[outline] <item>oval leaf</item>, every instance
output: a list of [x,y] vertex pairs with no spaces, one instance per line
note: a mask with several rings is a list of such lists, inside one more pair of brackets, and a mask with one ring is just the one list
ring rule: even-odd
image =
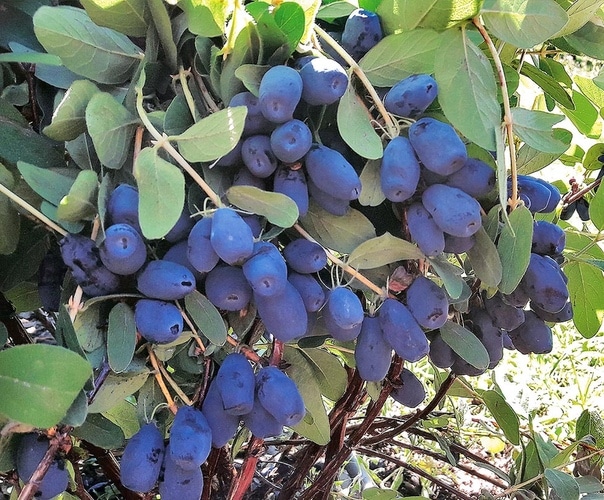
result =
[[73,431],[73,435],[103,449],[115,449],[123,446],[125,438],[121,428],[103,416],[97,413],[93,413],[88,415],[85,422],[79,427]]
[[125,398],[132,395],[142,387],[150,374],[149,370],[145,367],[143,362],[133,361],[129,366],[128,370],[118,374],[110,373],[107,377],[98,391],[89,407],[89,413],[101,413],[109,410],[120,402]]
[[563,8],[554,0],[485,0],[481,11],[481,15],[490,31],[502,40],[519,48],[528,49],[549,39],[558,33],[568,23],[568,16]]
[[75,139],[81,134],[86,131],[85,111],[88,104],[93,95],[99,92],[98,88],[95,84],[88,80],[77,80],[72,84],[55,110],[53,115],[51,124],[44,128],[43,133],[52,139],[59,141],[67,141]]
[[497,246],[502,268],[502,278],[498,288],[503,294],[508,294],[514,291],[524,275],[529,264],[532,244],[533,222],[532,213],[525,207],[519,207],[510,213],[508,218],[501,232]]
[[483,370],[487,368],[490,362],[489,355],[484,346],[474,334],[460,325],[451,321],[447,321],[439,330],[443,339],[455,352],[467,362],[478,369]]
[[106,92],[100,92],[92,96],[86,108],[86,123],[97,154],[102,164],[109,168],[119,169],[125,161],[128,155],[130,146],[138,121],[131,113],[110,94]]
[[189,128],[184,133],[169,138],[177,142],[180,153],[189,161],[196,162],[212,161],[229,153],[237,144],[243,131],[247,110],[246,106],[240,106],[223,109],[204,118]]
[[324,396],[333,401],[338,401],[344,394],[346,390],[348,379],[346,370],[337,356],[325,350],[316,348],[306,348],[299,351],[307,360],[313,370],[319,384],[321,392]]
[[58,205],[63,197],[67,195],[74,181],[73,178],[58,172],[58,170],[41,168],[26,162],[18,161],[17,166],[20,173],[29,186],[41,197],[54,205]]
[[383,153],[383,149],[380,137],[376,132],[372,123],[372,118],[364,103],[356,93],[352,81],[350,81],[345,93],[340,99],[337,112],[337,117],[338,129],[343,139],[351,148],[354,151],[361,156],[368,159],[377,159],[382,157]]
[[426,258],[416,245],[400,238],[395,237],[387,232],[378,237],[366,241],[362,243],[351,252],[348,261],[350,265],[359,269],[371,269],[402,260],[419,259]]
[[485,287],[494,288],[498,286],[502,279],[503,272],[502,265],[497,248],[484,229],[482,227],[475,235],[476,241],[474,245],[467,253],[475,273]]
[[96,202],[98,187],[98,180],[96,172],[89,170],[80,171],[78,176],[71,187],[69,192],[66,196],[62,198],[57,208],[57,217],[63,220],[71,222],[77,222],[81,220],[91,220],[97,215]]
[[520,445],[519,417],[513,409],[507,402],[503,396],[494,390],[487,390],[480,393],[483,401],[498,424],[503,431],[507,439],[514,445]]
[[161,238],[167,234],[181,215],[185,199],[185,181],[183,173],[178,167],[159,157],[155,148],[144,148],[139,154],[135,162],[133,171],[139,192],[139,217],[141,229],[144,236],[149,239],[156,239]]
[[465,282],[462,277],[463,270],[449,262],[443,255],[429,258],[430,263],[442,281],[445,288],[451,299],[456,300],[460,298],[463,292]]
[[488,150],[496,150],[496,135],[500,133],[501,112],[497,97],[497,85],[491,64],[483,53],[469,38],[464,30],[450,30],[441,34],[441,43],[435,59],[435,78],[439,87],[439,101],[444,112],[451,124],[473,142]]
[[575,478],[572,476],[556,469],[546,468],[544,472],[544,475],[549,485],[559,498],[566,500],[578,500],[580,496],[580,491],[579,486]]
[[82,0],[81,3],[90,17],[97,25],[113,29],[123,34],[135,37],[144,37],[147,32],[148,7],[145,0],[114,0],[110,2],[102,0]]
[[199,328],[207,339],[214,345],[221,346],[225,344],[227,336],[227,329],[220,313],[212,303],[202,294],[199,291],[195,290],[185,297],[185,307],[191,318]]
[[291,227],[297,221],[299,214],[297,205],[291,198],[283,194],[274,192],[268,192],[253,186],[232,186],[226,193],[229,202],[244,210],[266,217],[269,222],[280,227],[285,228]]
[[112,370],[117,373],[124,371],[128,366],[133,358],[136,344],[136,328],[133,310],[125,303],[122,302],[115,305],[109,314],[107,336],[107,356],[109,365]]
[[571,262],[564,266],[564,272],[568,278],[568,288],[573,310],[573,321],[578,331],[586,338],[591,338],[598,332],[604,318],[604,296],[601,292],[603,279],[602,270],[590,264],[583,262]]
[[77,354],[61,347],[41,344],[19,346],[0,352],[0,414],[13,420],[41,428],[46,428],[56,425],[66,413],[92,373],[89,363]]
[[66,6],[53,7],[41,6],[34,15],[33,20],[35,34],[48,53],[59,56],[66,67],[73,72],[100,83],[111,84],[119,84],[131,77],[136,67],[143,56],[139,48],[125,36],[110,29],[96,26],[84,10]]
[[440,43],[439,33],[429,29],[416,29],[385,37],[376,45],[360,60],[359,64],[372,84],[379,87],[391,87],[403,79],[414,74],[424,73],[429,74],[434,73],[434,64],[436,53]]
[[343,216],[336,216],[326,211],[317,205],[311,200],[307,215],[300,219],[304,228],[321,244],[326,247],[341,253],[350,253],[359,245],[365,241],[376,236],[375,229],[373,225],[369,219],[357,210],[351,209]]
[[557,115],[546,112],[515,107],[511,110],[514,123],[514,132],[523,141],[537,150],[552,153],[562,153],[568,149],[568,145],[554,137],[552,126],[564,119],[563,115]]
[[365,165],[360,176],[361,184],[362,188],[358,200],[361,205],[374,207],[380,205],[386,198],[381,187],[381,160],[369,160]]

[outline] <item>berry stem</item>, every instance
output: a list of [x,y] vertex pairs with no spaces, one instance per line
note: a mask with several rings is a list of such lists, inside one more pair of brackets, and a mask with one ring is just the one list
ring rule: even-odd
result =
[[350,67],[354,73],[361,81],[369,93],[377,110],[384,120],[389,137],[393,138],[398,136],[400,131],[397,123],[388,112],[385,108],[380,98],[375,89],[359,65],[327,32],[315,24],[314,29],[317,34],[331,47],[336,51],[339,56],[343,58]]
[[177,407],[172,397],[169,392],[167,387],[163,379],[157,358],[150,345],[148,345],[147,348],[149,354],[150,360],[155,372],[154,375],[167,403],[170,410],[175,415],[177,411]]
[[512,191],[509,205],[512,211],[519,205],[518,192],[517,175],[516,152],[513,131],[513,120],[509,100],[509,93],[501,59],[497,50],[490,36],[486,30],[479,17],[475,17],[472,21],[484,39],[486,44],[493,59],[501,89],[504,111],[503,123],[507,133],[510,161],[510,166],[512,185]]
[[[332,251],[323,247],[326,253],[328,259],[360,282],[369,288],[381,297],[385,295],[385,291],[360,273],[360,272],[334,255]],[[305,230],[297,223],[293,227],[306,239],[315,243],[320,244]]]
[[189,88],[188,83],[188,77],[192,75],[190,70],[185,70],[181,64],[179,67],[178,79],[179,78],[184,96],[190,111],[191,116],[196,123],[199,118],[199,114],[197,110],[193,96]]
[[162,363],[158,363],[158,367],[163,377],[169,384],[181,399],[187,406],[191,406],[193,403],[186,395],[178,385],[171,377]]

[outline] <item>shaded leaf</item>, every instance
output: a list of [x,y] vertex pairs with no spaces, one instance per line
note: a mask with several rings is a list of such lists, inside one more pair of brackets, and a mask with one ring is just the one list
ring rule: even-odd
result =
[[106,92],[99,92],[92,96],[86,108],[86,123],[97,154],[102,164],[109,168],[118,169],[122,166],[127,157],[138,120],[121,104],[110,94]]
[[59,313],[54,334],[58,344],[78,354],[83,358],[86,359],[86,355],[81,347],[69,314],[65,305],[60,305]]
[[259,87],[261,80],[264,75],[271,67],[267,65],[244,64],[235,69],[235,76],[242,81],[248,91],[249,91],[257,97],[259,93]]
[[348,264],[359,269],[370,269],[402,260],[420,259],[426,258],[416,245],[400,238],[395,237],[387,232],[385,234],[365,241],[355,248],[349,255]]
[[309,233],[314,238],[322,245],[333,250],[343,253],[350,253],[359,245],[365,241],[376,236],[374,227],[370,220],[357,210],[351,209],[343,216],[336,216],[326,211],[317,205],[311,200],[307,215],[301,218],[301,224]]
[[137,410],[136,405],[129,401],[123,400],[108,411],[101,414],[120,428],[123,432],[126,439],[130,439],[140,428],[139,421],[137,415]]
[[105,449],[115,449],[123,446],[125,439],[123,431],[115,424],[103,416],[97,413],[90,413],[87,417],[85,422],[79,427],[73,430],[72,433],[74,436],[87,441],[98,447]]
[[598,189],[593,197],[590,202],[589,207],[589,216],[592,222],[598,230],[604,230],[604,190]]
[[450,298],[457,301],[462,295],[465,282],[462,277],[463,270],[460,268],[452,264],[442,256],[438,256],[429,258],[430,263],[441,280]]
[[229,153],[237,144],[243,131],[247,110],[246,106],[240,106],[223,109],[204,118],[189,128],[184,133],[169,138],[174,141],[178,144],[179,151],[188,161],[195,162],[212,161]]
[[179,94],[174,97],[165,113],[162,128],[167,135],[177,135],[182,133],[185,131],[195,123],[193,117],[183,94]]
[[526,143],[538,150],[550,153],[562,153],[567,150],[567,145],[554,137],[553,132],[553,125],[563,120],[563,116],[541,111],[524,109],[524,108],[515,107],[511,109],[514,126],[514,131],[517,136]]
[[336,19],[343,17],[348,17],[353,11],[357,9],[357,6],[347,1],[340,0],[321,6],[317,13],[317,19],[325,20],[330,22]]
[[509,214],[508,219],[504,224],[497,244],[497,248],[502,266],[502,278],[499,284],[499,290],[504,294],[509,294],[516,289],[528,266],[530,259],[532,243],[533,225],[533,217],[529,210],[525,207],[518,207]]
[[194,291],[185,297],[185,308],[189,315],[207,339],[214,345],[221,346],[226,342],[227,334],[226,326],[219,311],[216,308],[205,296],[195,289]]
[[496,146],[496,134],[500,133],[501,112],[497,97],[497,86],[491,64],[483,53],[470,39],[465,30],[451,30],[441,34],[441,43],[435,59],[435,78],[439,87],[439,101],[446,116],[453,126],[473,142],[488,150],[494,150]]
[[9,63],[13,62],[33,64],[45,64],[55,66],[61,66],[62,62],[60,58],[51,54],[35,52],[11,52],[0,54],[0,63]]
[[563,106],[570,109],[574,109],[575,105],[570,96],[567,92],[555,79],[545,72],[536,67],[531,64],[526,63],[521,66],[520,73],[529,78],[543,90],[547,94]]
[[338,129],[342,138],[350,147],[354,151],[361,156],[368,159],[378,159],[382,157],[383,153],[383,149],[381,139],[373,127],[372,118],[370,114],[362,100],[357,94],[351,79],[344,94],[340,99],[337,112],[337,119]]
[[[583,26],[575,32],[565,36],[561,39],[554,40],[554,44],[561,40],[570,46],[570,51],[574,50],[589,56],[600,60],[604,58],[604,28],[598,24],[598,22],[589,21]],[[563,50],[569,48],[563,46]]]
[[142,56],[140,49],[129,40],[126,36],[107,28],[96,26],[84,10],[66,6],[53,7],[43,6],[38,9],[33,17],[34,30],[39,41],[49,53],[59,56],[67,68],[76,73],[101,83],[112,84],[119,84],[131,77]]
[[78,355],[62,347],[42,344],[20,345],[0,352],[0,392],[3,396],[0,400],[0,413],[13,420],[41,428],[47,428],[57,424],[65,414],[92,373],[89,363]]
[[407,77],[416,74],[423,73],[430,74],[434,72],[435,57],[440,43],[440,35],[431,29],[419,29],[391,35],[384,38],[375,46],[360,60],[359,64],[372,84],[376,86],[390,87]]
[[114,372],[119,373],[125,370],[128,366],[133,358],[136,344],[136,328],[133,311],[126,303],[120,302],[114,306],[109,314],[106,346],[107,344],[107,353],[108,363],[110,367]]
[[[0,254],[5,255],[13,253],[16,249],[19,241],[20,233],[20,225],[21,219],[17,211],[14,207],[10,199],[4,194],[0,194]],[[11,190],[14,185],[14,181],[13,174],[0,162],[0,183]],[[0,346],[4,344],[0,341]]]
[[133,172],[136,180],[139,193],[139,219],[142,232],[147,239],[158,239],[166,235],[175,224],[182,212],[185,200],[185,181],[184,176],[180,168],[161,158],[156,149],[147,147],[139,153],[135,162]]
[[125,398],[133,394],[141,388],[150,375],[149,371],[142,360],[135,358],[126,370],[119,374],[111,373],[108,375],[89,406],[89,413],[101,413],[109,410]]
[[485,404],[508,440],[515,445],[520,445],[520,427],[519,417],[501,394],[494,390],[481,391],[481,396]]
[[97,25],[113,29],[123,34],[135,37],[144,37],[147,32],[147,28],[149,13],[147,6],[146,0],[114,0],[110,2],[102,0],[82,0],[81,3],[92,20]]
[[568,286],[570,298],[573,310],[573,321],[577,329],[584,338],[592,338],[599,330],[604,318],[604,294],[601,293],[603,278],[602,271],[591,264],[575,261],[564,266],[564,272],[568,278]]
[[61,420],[61,424],[77,427],[81,426],[86,420],[88,412],[87,394],[86,390],[81,390],[65,415]]
[[475,235],[476,240],[474,246],[466,252],[476,275],[481,281],[483,286],[491,288],[497,287],[502,279],[502,266],[498,251],[495,245],[482,227]]
[[150,12],[157,34],[164,52],[164,62],[172,72],[177,72],[177,57],[178,59],[177,49],[172,32],[172,27],[170,17],[168,13],[166,3],[162,0],[145,0]]
[[[536,172],[549,165],[562,155],[559,153],[547,153],[534,148],[524,142],[518,151],[517,166],[519,174],[527,175]],[[569,147],[572,140],[572,133],[565,129],[557,128],[552,130],[554,139],[561,142]],[[504,182],[508,177],[504,176]]]
[[330,426],[329,422],[321,394],[320,385],[313,368],[306,357],[305,358],[299,350],[285,346],[283,358],[290,366],[284,371],[293,379],[296,384],[304,401],[306,409],[306,414],[304,419],[293,429],[299,434],[309,439],[317,444],[324,445],[330,441]]
[[478,369],[483,370],[487,368],[490,362],[488,353],[483,345],[477,337],[471,332],[460,325],[451,321],[447,321],[440,329],[440,333],[444,341],[461,357],[467,362]]
[[285,228],[291,227],[297,221],[299,214],[297,204],[289,197],[281,193],[265,191],[253,186],[232,186],[226,191],[226,196],[231,203],[244,210],[266,217],[269,222],[280,227]]
[[568,16],[564,9],[553,0],[485,0],[480,14],[489,30],[499,38],[519,48],[528,49],[551,38],[563,28],[568,21]]
[[55,140],[62,141],[66,141],[73,140],[81,134],[86,131],[86,124],[85,115],[86,107],[94,94],[99,92],[98,86],[88,80],[77,80],[72,84],[55,110],[53,115],[51,124],[43,129],[44,134]]
[[63,197],[67,195],[74,181],[73,177],[63,174],[75,174],[75,171],[71,171],[40,168],[34,165],[22,161],[18,161],[17,166],[20,173],[29,186],[41,197],[54,205],[58,205]]
[[65,221],[76,222],[83,220],[92,220],[97,214],[96,202],[98,187],[98,178],[96,172],[89,170],[82,170],[78,175],[71,187],[68,194],[62,198],[57,208],[57,217]]
[[361,184],[362,188],[358,200],[361,205],[374,207],[380,205],[386,198],[381,188],[381,160],[369,160],[365,165],[360,176]]
[[301,354],[306,358],[314,372],[321,390],[321,394],[333,401],[338,401],[345,393],[348,381],[348,374],[337,356],[325,350],[316,348],[300,349]]
[[243,64],[254,64],[258,63],[261,50],[261,43],[258,32],[255,25],[250,21],[238,34],[231,52],[223,63],[220,70],[219,79],[217,86],[217,90],[225,103],[229,102],[234,95],[239,92],[245,90],[241,81],[235,75],[236,70]]
[[559,498],[563,498],[565,500],[578,500],[580,495],[579,486],[574,477],[556,469],[546,468],[544,472],[544,476],[551,488],[555,491]]

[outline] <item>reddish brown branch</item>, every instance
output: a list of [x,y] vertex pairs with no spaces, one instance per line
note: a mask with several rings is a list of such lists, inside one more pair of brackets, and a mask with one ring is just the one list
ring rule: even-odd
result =
[[233,482],[228,496],[228,500],[242,500],[245,494],[248,490],[252,482],[255,473],[259,455],[264,446],[264,442],[262,439],[253,437],[248,446],[247,453],[238,476]]

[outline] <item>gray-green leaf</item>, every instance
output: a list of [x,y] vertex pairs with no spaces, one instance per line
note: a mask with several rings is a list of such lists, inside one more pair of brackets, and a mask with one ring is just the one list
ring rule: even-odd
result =
[[564,119],[563,115],[558,115],[536,110],[530,110],[518,107],[514,107],[511,111],[514,124],[514,131],[519,138],[537,150],[552,153],[562,153],[567,150],[567,145],[554,137],[552,127]]
[[59,56],[67,68],[76,73],[101,83],[110,84],[119,84],[130,78],[143,55],[138,47],[125,36],[111,29],[97,26],[90,18],[84,10],[66,6],[53,7],[43,6],[38,9],[33,17],[34,29],[39,41],[49,53]]
[[348,263],[352,266],[358,269],[371,269],[402,260],[419,259],[426,258],[416,245],[396,237],[387,232],[385,234],[368,240],[362,243],[353,250],[349,256]]
[[269,222],[280,227],[285,228],[291,227],[297,221],[299,214],[297,204],[289,197],[280,193],[266,191],[253,186],[233,186],[226,191],[226,196],[231,203],[244,210],[266,217]]

